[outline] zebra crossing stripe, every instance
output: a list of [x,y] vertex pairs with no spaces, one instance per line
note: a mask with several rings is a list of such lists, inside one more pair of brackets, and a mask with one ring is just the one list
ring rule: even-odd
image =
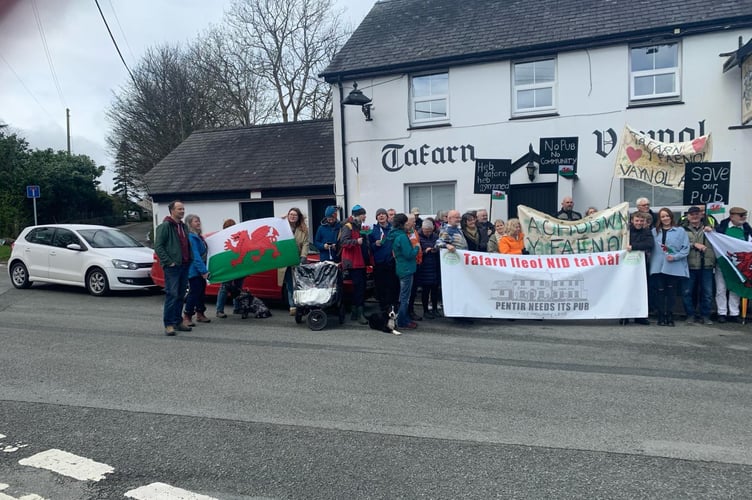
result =
[[44,469],[79,480],[86,481],[86,480],[97,481],[105,478],[105,474],[114,472],[113,468],[107,464],[99,463],[87,458],[78,456],[58,449],[50,449],[19,461],[19,464]]
[[174,487],[164,483],[157,482],[131,490],[125,493],[124,497],[132,498],[139,500],[217,500],[215,498],[195,493],[182,489]]

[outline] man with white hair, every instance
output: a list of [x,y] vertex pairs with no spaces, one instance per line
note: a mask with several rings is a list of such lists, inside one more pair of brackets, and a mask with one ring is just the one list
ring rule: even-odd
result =
[[460,223],[461,221],[461,215],[459,211],[453,209],[448,212],[447,217],[447,223],[441,229],[437,243],[437,247],[446,249],[453,253],[456,249],[467,250],[468,246],[466,239],[461,229]]
[[644,213],[646,216],[646,223],[648,227],[652,227],[654,222],[656,221],[656,217],[655,213],[651,210],[650,206],[650,202],[648,198],[644,197],[639,197],[635,202],[636,207],[638,211]]

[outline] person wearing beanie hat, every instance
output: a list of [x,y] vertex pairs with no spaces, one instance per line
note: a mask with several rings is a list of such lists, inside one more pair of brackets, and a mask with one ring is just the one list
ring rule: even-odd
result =
[[388,237],[392,229],[391,225],[388,220],[388,211],[380,207],[376,212],[376,223],[373,227],[373,231],[368,236],[370,248],[374,259],[374,275],[375,294],[382,312],[388,311],[390,306],[396,306],[399,294],[399,282],[396,275],[394,258],[391,241]]
[[338,241],[341,251],[341,259],[343,267],[349,274],[352,281],[353,290],[351,302],[352,306],[351,320],[357,320],[360,324],[367,325],[368,321],[364,315],[364,306],[366,286],[366,266],[371,260],[368,241],[362,230],[362,225],[366,217],[366,210],[358,204],[352,207],[352,214],[341,228]]
[[337,219],[338,211],[338,207],[332,205],[327,207],[325,211],[325,216],[322,220],[316,232],[314,239],[314,245],[318,248],[321,261],[328,261],[339,262],[338,241],[341,224]]

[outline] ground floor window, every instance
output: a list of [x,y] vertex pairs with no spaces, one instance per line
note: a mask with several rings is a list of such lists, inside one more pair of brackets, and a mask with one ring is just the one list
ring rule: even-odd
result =
[[432,184],[407,185],[407,190],[408,210],[414,207],[420,208],[420,212],[423,217],[432,216],[436,214],[439,210],[449,210],[455,208],[455,192],[456,188],[455,183],[438,183]]
[[261,218],[272,217],[274,216],[274,201],[254,201],[252,202],[241,202],[241,216],[242,218],[240,222]]
[[673,189],[657,187],[646,183],[631,179],[623,179],[623,200],[629,202],[632,208],[636,200],[641,197],[645,197],[650,200],[651,208],[655,211],[662,207],[666,207],[679,206],[683,205],[683,189]]

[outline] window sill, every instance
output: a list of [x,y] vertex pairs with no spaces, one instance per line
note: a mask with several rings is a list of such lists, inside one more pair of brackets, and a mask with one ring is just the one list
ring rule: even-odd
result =
[[686,104],[680,100],[665,101],[655,100],[657,101],[634,102],[630,102],[626,109],[642,108],[647,107],[665,106],[672,105],[681,105]]
[[517,115],[510,117],[510,121],[514,120],[535,119],[536,118],[559,117],[560,116],[558,112],[541,112],[543,113],[535,114]]
[[429,129],[436,128],[451,127],[451,122],[443,122],[441,123],[423,124],[419,124],[410,126],[407,130],[412,130]]

